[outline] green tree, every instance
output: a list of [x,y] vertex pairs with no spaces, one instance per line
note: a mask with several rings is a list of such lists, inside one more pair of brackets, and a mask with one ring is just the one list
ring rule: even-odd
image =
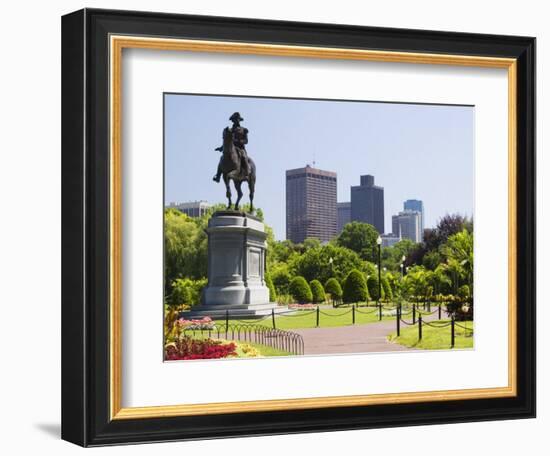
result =
[[278,295],[284,295],[289,294],[289,289],[290,283],[292,278],[287,263],[277,263],[272,265],[269,271],[270,276],[274,285],[276,291]]
[[447,263],[451,262],[459,278],[462,276],[467,282],[466,284],[471,288],[473,287],[473,244],[473,234],[465,229],[460,232],[453,235],[448,238],[446,243],[441,246],[441,252],[447,259]]
[[178,306],[182,304],[186,304],[191,306],[199,304],[201,300],[202,291],[207,284],[207,279],[203,278],[195,280],[187,278],[181,278],[175,280],[172,284],[172,292],[170,296],[170,301],[173,306]]
[[325,291],[330,295],[332,302],[339,302],[342,298],[343,291],[341,286],[337,279],[333,277],[330,277],[325,284]]
[[309,283],[312,294],[312,302],[315,303],[320,303],[325,302],[326,298],[325,293],[325,291],[321,283],[317,280],[313,280]]
[[207,276],[207,239],[206,235],[200,226],[200,221],[191,218],[177,210],[168,208],[165,212],[165,235],[164,239],[165,249],[165,291],[168,296],[171,292],[171,286],[175,279],[186,277],[196,279]]
[[368,301],[369,295],[364,275],[361,271],[355,269],[350,272],[346,278],[343,291],[343,301],[346,303],[351,303],[364,302]]
[[383,300],[385,296],[384,291],[383,284],[382,280],[380,290],[382,296],[379,296],[379,282],[377,274],[372,274],[367,278],[367,283],[369,294],[372,300],[376,301]]
[[426,270],[423,266],[416,266],[410,268],[408,272],[403,281],[403,286],[405,293],[410,299],[419,300],[423,300],[426,295],[427,291],[428,283],[428,277]]
[[265,283],[269,290],[269,298],[270,302],[276,302],[277,298],[277,294],[272,280],[270,274],[266,274],[265,277]]
[[379,234],[375,227],[369,224],[360,222],[352,222],[345,225],[337,240],[338,245],[349,249],[360,255],[360,257],[368,261],[377,261],[377,245],[376,241],[379,235]]
[[309,281],[316,279],[323,283],[327,281],[330,277],[335,277],[339,280],[345,278],[351,269],[365,269],[366,265],[356,253],[346,248],[331,244],[327,244],[322,246],[308,249],[301,255],[293,256],[289,263],[289,267],[291,274],[305,277]]
[[303,304],[304,303],[311,303],[313,298],[311,288],[303,276],[297,276],[291,281],[290,286],[290,293],[296,302]]
[[390,282],[387,276],[382,276],[381,283],[382,287],[382,291],[384,298],[388,303],[392,300],[393,296],[392,287],[391,289]]
[[321,243],[319,239],[315,238],[308,238],[306,239],[305,239],[302,245],[304,250],[308,250],[314,248],[319,248],[321,245]]
[[442,262],[443,259],[441,255],[438,251],[428,251],[423,257],[422,261],[422,265],[427,269],[432,271],[436,269],[438,265]]
[[447,273],[446,268],[444,264],[439,264],[432,272],[428,279],[429,284],[432,286],[435,294],[447,294],[451,292],[451,286],[452,282]]
[[192,296],[190,280],[188,279],[177,279],[174,283],[172,287],[172,291],[168,302],[171,307],[179,307],[183,305],[192,305]]
[[[418,246],[412,240],[404,239],[389,247],[382,247],[381,253],[382,267],[386,267],[389,271],[400,272],[401,270],[400,265],[402,264],[406,265],[409,264],[407,260],[412,251]],[[404,256],[406,260],[402,260]]]

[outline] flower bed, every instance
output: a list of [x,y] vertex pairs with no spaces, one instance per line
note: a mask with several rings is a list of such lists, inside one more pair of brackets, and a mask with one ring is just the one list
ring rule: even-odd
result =
[[300,304],[294,303],[296,304],[289,304],[288,307],[289,309],[296,310],[313,310],[317,308],[317,305],[315,304],[310,303],[306,304]]
[[202,340],[189,337],[181,337],[174,342],[170,343],[165,346],[165,360],[169,361],[182,360],[209,359],[217,359],[237,356],[236,348],[236,344],[232,342],[226,343],[209,339]]
[[181,330],[188,329],[200,329],[205,330],[214,329],[215,323],[210,317],[206,316],[201,319],[193,319],[187,320],[183,318],[179,318],[176,323]]

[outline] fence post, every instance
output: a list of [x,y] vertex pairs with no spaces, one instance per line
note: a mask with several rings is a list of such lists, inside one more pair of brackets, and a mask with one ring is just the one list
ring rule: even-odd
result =
[[418,319],[419,338],[419,341],[422,340],[422,315],[420,315]]
[[441,303],[440,301],[438,308],[438,319],[441,320]]
[[226,309],[226,336],[228,332],[229,322],[229,311],[230,310]]
[[415,324],[416,322],[416,306],[414,302],[413,301],[412,314],[412,323]]
[[320,313],[319,306],[317,306],[316,313],[316,327],[319,327],[320,319]]
[[355,304],[353,304],[352,307],[352,324],[355,325],[355,317],[356,319],[355,312]]
[[275,316],[274,309],[272,309],[272,321],[273,329],[276,329]]
[[396,313],[396,323],[397,335],[399,338],[400,334],[400,323],[401,313],[401,309],[402,308],[398,307]]
[[378,303],[379,315],[379,320],[382,320],[382,303],[380,302]]
[[455,344],[455,322],[454,313],[451,317],[451,348],[454,348]]

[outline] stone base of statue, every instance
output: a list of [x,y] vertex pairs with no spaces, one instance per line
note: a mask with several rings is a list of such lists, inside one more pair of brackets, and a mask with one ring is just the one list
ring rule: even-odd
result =
[[208,236],[208,285],[203,291],[201,304],[186,312],[182,312],[181,316],[185,318],[198,318],[206,316],[214,318],[225,317],[228,311],[230,318],[246,318],[265,315],[286,310],[269,301],[269,290],[265,283],[266,234],[264,225],[257,217],[238,211],[217,211],[212,216],[206,229]]

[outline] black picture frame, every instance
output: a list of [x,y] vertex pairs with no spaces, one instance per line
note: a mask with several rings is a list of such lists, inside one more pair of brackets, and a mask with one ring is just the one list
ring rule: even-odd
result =
[[[528,37],[487,35],[215,17],[91,9],[85,9],[63,16],[62,24],[62,438],[82,446],[208,438],[342,430],[507,419],[535,417],[535,217],[535,39]],[[374,50],[517,58],[517,221],[517,357],[517,395],[513,397],[293,410],[118,420],[110,420],[109,277],[109,37],[113,34],[246,42]]]

